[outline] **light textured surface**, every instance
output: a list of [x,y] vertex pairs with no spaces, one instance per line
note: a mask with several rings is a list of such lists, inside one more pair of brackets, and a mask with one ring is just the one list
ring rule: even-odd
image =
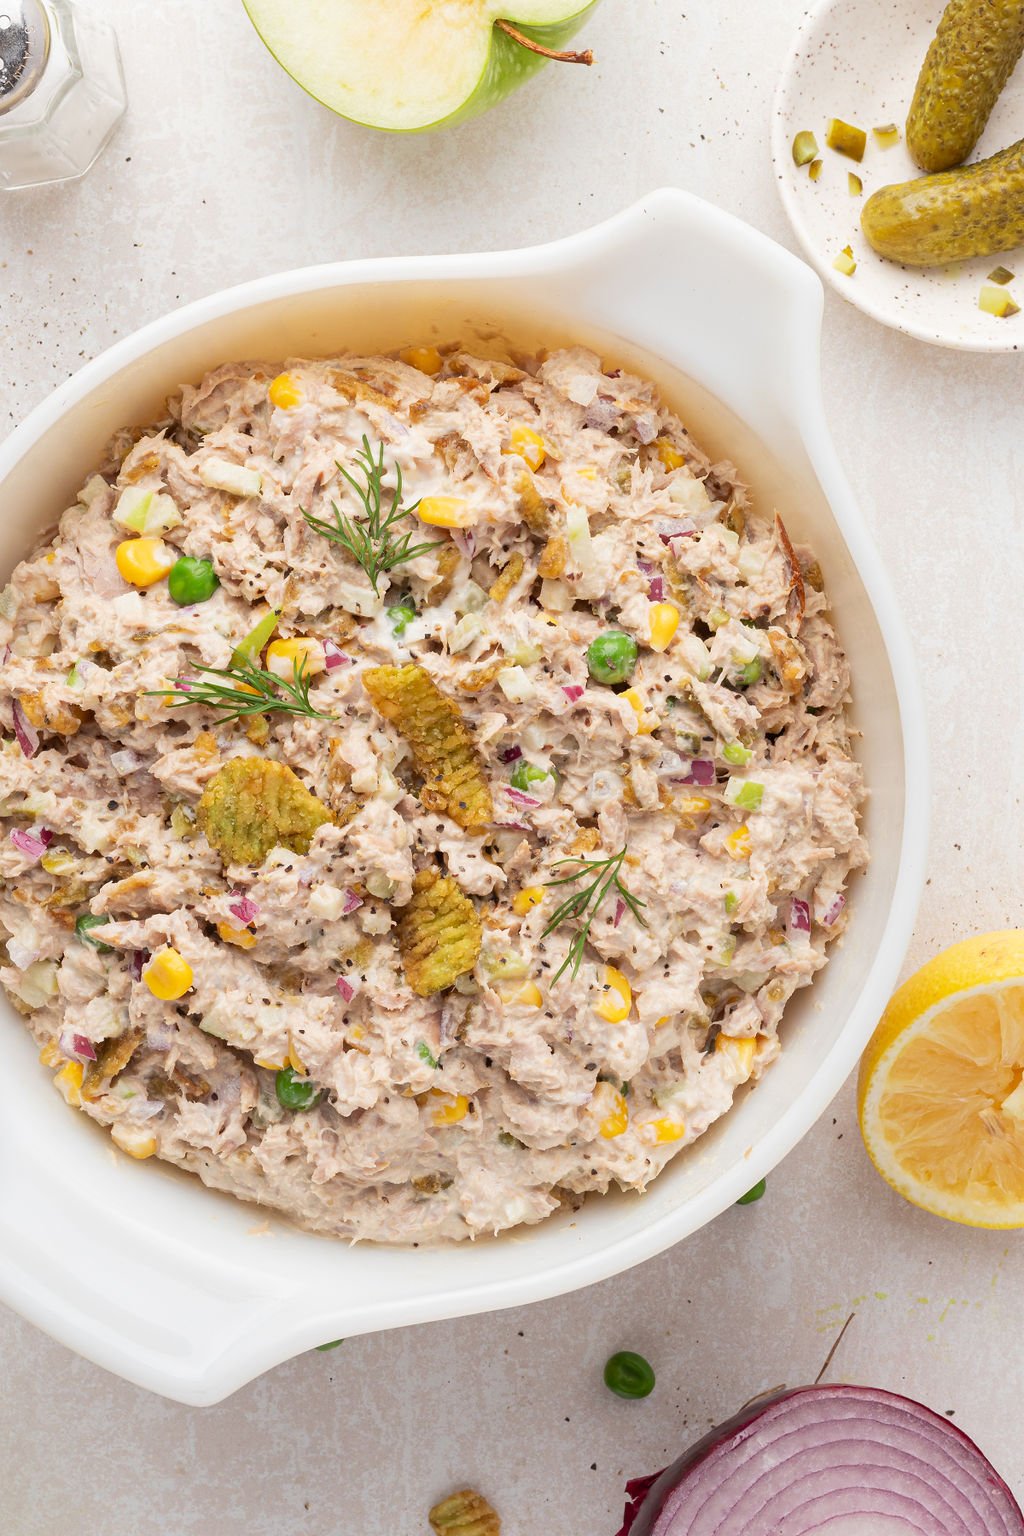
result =
[[[0,1527],[15,1536],[420,1536],[431,1502],[456,1484],[476,1483],[503,1513],[506,1535],[613,1536],[624,1476],[652,1470],[761,1388],[813,1379],[843,1318],[858,1312],[832,1374],[914,1394],[973,1434],[1024,1499],[1020,1325],[1024,1248],[1015,1236],[956,1229],[905,1206],[873,1174],[859,1145],[851,1086],[775,1175],[761,1204],[731,1211],[679,1248],[617,1280],[528,1310],[356,1340],[288,1363],[214,1410],[181,1409],[105,1376],[8,1313],[0,1314]],[[488,117],[432,139],[376,137],[334,120],[297,90],[264,53],[235,0],[92,0],[119,25],[132,111],[103,161],[82,185],[5,197],[0,213],[0,433],[89,355],[176,304],[267,271],[343,256],[526,244],[585,226],[662,182],[708,196],[790,245],[766,147],[772,90],[802,6],[795,0],[682,4],[679,0],[607,0],[587,31],[599,65],[547,75]],[[906,608],[928,697],[935,780],[931,874],[909,963],[974,930],[1022,924],[1020,763],[1024,749],[1018,638],[1024,456],[1019,426],[1020,360],[944,353],[884,330],[829,295],[824,372],[838,447]],[[658,1368],[657,1393],[645,1403],[618,1402],[599,1383],[604,1357],[621,1346],[642,1350]]]

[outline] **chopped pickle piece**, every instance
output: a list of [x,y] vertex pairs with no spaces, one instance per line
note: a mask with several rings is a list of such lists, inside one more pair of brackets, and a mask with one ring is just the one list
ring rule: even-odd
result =
[[863,159],[867,137],[865,131],[838,118],[834,118],[829,121],[826,136],[826,142],[828,147],[859,162]]
[[988,274],[988,282],[995,283],[1001,285],[1005,285],[1014,280],[1014,274],[1004,267],[1000,265]]
[[400,914],[398,930],[403,969],[409,986],[418,996],[425,997],[452,986],[457,978],[472,970],[480,953],[482,938],[482,925],[474,905],[454,880],[435,869],[420,870],[414,878],[412,899]]
[[279,762],[254,756],[232,758],[208,781],[198,805],[197,823],[211,845],[219,851],[227,863],[262,864],[273,848],[279,846],[305,855],[318,828],[332,819],[329,810],[309,792],[291,768]]
[[979,309],[998,318],[1008,318],[1019,312],[1019,307],[1005,288],[989,284],[984,284],[979,295],[978,305]]
[[857,263],[853,256],[852,249],[848,244],[834,260],[832,264],[834,269],[847,276],[852,276],[856,270]]
[[807,129],[797,133],[793,141],[792,152],[794,162],[799,168],[814,160],[818,152],[817,142],[813,133]]
[[430,1525],[437,1536],[500,1536],[500,1519],[490,1505],[481,1495],[470,1489],[463,1489],[453,1494],[433,1507],[429,1514]]
[[896,123],[891,123],[873,127],[872,133],[876,141],[884,150],[895,146],[899,142],[900,136],[900,131]]
[[819,158],[814,160],[810,165],[808,169],[808,174],[811,181],[816,182],[820,177],[823,165],[823,161]]
[[377,710],[397,729],[411,749],[415,766],[424,781],[419,798],[428,809],[442,811],[460,826],[469,829],[485,826],[493,817],[491,793],[472,732],[463,719],[456,703],[445,695],[421,666],[411,665],[399,668],[384,665],[363,672],[363,684]]
[[860,196],[863,191],[863,183],[861,177],[855,173],[848,172],[848,189],[851,196]]

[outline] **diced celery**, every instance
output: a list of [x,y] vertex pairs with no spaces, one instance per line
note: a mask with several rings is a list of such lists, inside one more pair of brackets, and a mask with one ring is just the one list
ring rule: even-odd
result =
[[274,634],[280,617],[280,611],[271,608],[237,645],[232,655],[232,665],[256,661]]
[[736,892],[732,891],[725,892],[724,903],[726,914],[729,915],[735,910],[738,904],[738,896]]
[[753,752],[738,741],[727,742],[723,747],[721,754],[725,761],[734,766],[746,766],[752,760]]
[[536,690],[534,682],[520,666],[505,667],[497,673],[496,680],[503,693],[512,702],[526,702],[534,697]]
[[709,627],[714,630],[718,629],[729,622],[730,614],[725,610],[716,606],[716,608],[711,609],[707,617],[707,622]]
[[589,574],[594,570],[595,560],[588,515],[585,508],[577,504],[569,507],[566,514],[566,534],[574,564],[580,573]]
[[162,534],[181,524],[183,520],[181,512],[172,497],[163,493],[144,490],[137,486],[129,486],[121,494],[113,515],[113,521],[127,530],[142,535],[153,536]]
[[760,808],[764,793],[764,785],[759,782],[731,777],[726,785],[725,798],[728,803],[740,809],[753,811]]
[[223,491],[241,498],[247,498],[259,495],[262,489],[262,476],[256,471],[216,456],[210,456],[199,467],[199,479],[205,487]]

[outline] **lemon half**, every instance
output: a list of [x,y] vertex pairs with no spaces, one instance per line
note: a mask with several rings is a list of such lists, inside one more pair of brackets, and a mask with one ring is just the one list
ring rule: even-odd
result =
[[858,1095],[859,1126],[869,1155],[883,1178],[907,1200],[937,1215],[966,1224],[991,1228],[1016,1228],[1024,1225],[1024,929],[987,934],[953,946],[922,967],[895,993],[861,1061]]

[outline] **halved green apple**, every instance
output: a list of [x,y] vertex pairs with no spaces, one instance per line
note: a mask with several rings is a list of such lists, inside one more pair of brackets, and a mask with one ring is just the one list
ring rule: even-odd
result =
[[589,64],[590,54],[562,51],[599,0],[243,0],[250,17],[269,50],[298,84],[337,114],[368,126],[395,131],[415,131],[450,123],[492,107],[551,59]]

